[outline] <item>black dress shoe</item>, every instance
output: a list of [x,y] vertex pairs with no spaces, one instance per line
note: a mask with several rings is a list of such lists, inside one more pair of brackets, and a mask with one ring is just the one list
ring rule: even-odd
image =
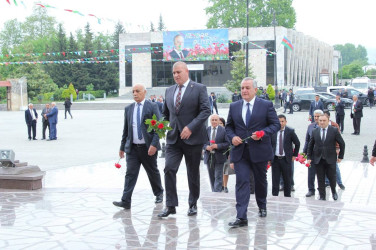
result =
[[229,226],[235,228],[241,227],[248,226],[248,220],[240,219],[236,219],[236,221],[228,223]]
[[228,193],[228,188],[226,187],[224,187],[224,191],[223,189],[224,193]]
[[35,138],[33,138],[33,140],[38,140]]
[[355,132],[353,133],[350,134],[352,135],[357,135],[357,133]]
[[176,212],[175,207],[166,207],[163,211],[162,213],[158,214],[158,217],[167,217],[171,214],[176,214]]
[[295,190],[294,186],[291,186],[291,191],[294,192]]
[[333,193],[332,197],[333,197],[334,200],[337,200],[338,198],[338,194],[337,193]]
[[258,212],[259,217],[266,217],[267,215],[267,211],[268,210],[264,209],[259,208],[259,214]]
[[114,200],[113,205],[114,205],[118,207],[121,207],[125,209],[130,209],[131,206],[129,206],[131,205],[126,203],[122,201],[119,202],[115,201]]
[[309,191],[306,195],[306,197],[310,197],[315,195],[315,193],[311,191]]
[[341,190],[345,190],[345,186],[343,184],[339,184],[339,186]]
[[319,200],[326,200],[326,198],[324,197],[320,197]]
[[162,203],[163,201],[163,193],[157,196],[156,197],[155,203]]
[[197,206],[196,205],[192,205],[188,210],[187,214],[188,216],[192,216],[197,214]]

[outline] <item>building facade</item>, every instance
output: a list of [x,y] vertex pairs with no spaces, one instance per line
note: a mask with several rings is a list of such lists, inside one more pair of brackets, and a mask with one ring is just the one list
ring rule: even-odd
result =
[[[280,88],[301,87],[333,85],[333,74],[338,72],[338,56],[332,46],[297,31],[280,27],[261,27],[249,29],[249,65],[259,86],[276,85]],[[130,91],[132,86],[137,83],[143,83],[147,88],[158,87],[165,87],[173,85],[172,66],[175,61],[166,60],[166,45],[164,41],[165,32],[152,32],[148,33],[127,33],[119,35],[119,96]],[[190,78],[195,81],[200,82],[210,87],[219,87],[224,85],[226,81],[231,79],[231,60],[234,52],[245,49],[245,43],[241,41],[246,35],[246,28],[231,28],[226,30],[228,47],[228,55],[208,57],[187,61],[190,72]],[[291,50],[281,44],[284,38],[288,39],[292,46]],[[199,30],[196,34],[204,34],[205,30]],[[215,33],[215,29],[206,31]],[[276,59],[276,68],[273,67]]]

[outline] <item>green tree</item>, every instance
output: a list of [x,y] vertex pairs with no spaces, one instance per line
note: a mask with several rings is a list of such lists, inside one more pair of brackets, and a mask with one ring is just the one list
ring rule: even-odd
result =
[[158,31],[163,31],[167,28],[166,27],[163,21],[162,16],[161,14],[160,14],[158,26]]
[[266,94],[267,93],[270,100],[274,100],[275,98],[275,91],[272,85],[270,84],[269,83],[266,90]]
[[70,83],[68,89],[65,89],[62,94],[62,98],[70,98],[70,97],[72,94],[73,100],[76,100],[77,96],[74,86],[72,83]]
[[16,20],[18,19],[11,19],[13,20],[6,21],[3,28],[0,33],[0,43],[1,51],[0,53],[4,54],[8,54],[9,52],[8,51],[13,48],[21,44],[23,40],[22,30],[21,27],[21,23]]
[[115,31],[114,31],[112,39],[113,39],[113,48],[118,49],[119,49],[119,35],[122,34],[126,33],[126,31],[123,25],[119,22],[115,25]]
[[[245,77],[245,73],[246,69],[245,64],[245,54],[243,50],[239,50],[241,51],[234,52],[233,55],[235,57],[235,61],[231,61],[231,68],[232,66],[231,72],[232,80],[228,80],[224,85],[229,91],[234,92],[235,90],[240,91],[240,86],[241,82]],[[253,77],[253,73],[251,67],[249,67],[248,77]]]
[[363,67],[364,65],[368,64],[367,51],[365,47],[361,45],[355,46],[356,45],[349,43],[347,43],[343,45],[334,45],[334,49],[340,51],[341,53],[342,60],[342,64],[339,66],[342,67],[345,65],[348,65],[352,63],[357,60],[358,60]]
[[[296,21],[296,15],[295,10],[292,6],[292,0],[250,0],[249,11],[249,27],[264,27],[272,25],[274,11],[278,25],[288,28],[294,28]],[[206,13],[209,17],[207,24],[207,28],[215,28],[246,27],[246,22],[247,18],[246,13],[246,0],[209,0],[210,6],[205,9]]]
[[362,69],[362,64],[358,61],[354,61],[354,62],[348,65],[343,66],[342,69],[342,78],[345,79],[351,79],[357,77],[363,76],[364,73]]
[[155,32],[155,30],[153,22],[150,22],[150,32]]
[[371,79],[376,79],[376,69],[369,69],[368,71],[367,69],[366,75]]
[[32,15],[26,18],[25,22],[22,24],[22,28],[25,39],[26,40],[33,40],[36,38],[51,36],[55,33],[55,27],[57,23],[55,18],[50,16],[48,16],[46,8],[35,7],[34,6]]

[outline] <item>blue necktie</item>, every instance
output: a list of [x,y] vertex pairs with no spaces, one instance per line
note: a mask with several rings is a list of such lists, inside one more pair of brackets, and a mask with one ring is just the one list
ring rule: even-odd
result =
[[250,103],[247,103],[247,107],[246,118],[246,126],[248,127],[250,124],[251,113],[250,110]]
[[137,108],[137,125],[138,139],[141,140],[142,140],[143,136],[142,138],[141,123],[141,118],[140,109],[141,103],[137,103],[138,107]]

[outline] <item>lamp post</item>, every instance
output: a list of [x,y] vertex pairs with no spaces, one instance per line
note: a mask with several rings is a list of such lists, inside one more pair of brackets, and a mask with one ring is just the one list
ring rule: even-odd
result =
[[276,36],[276,25],[277,23],[275,17],[275,10],[273,13],[273,22],[272,22],[274,29],[274,53],[275,51],[274,58],[274,77],[275,95],[275,108],[279,108],[280,107],[278,91],[278,87],[277,70],[277,53]]
[[248,46],[249,42],[248,40],[249,30],[248,32],[249,28],[249,0],[247,0],[247,1],[246,5],[247,4],[246,8],[247,14],[246,12],[247,18],[247,27],[246,34],[247,38],[246,47],[246,69],[245,76],[248,77],[249,67],[248,63],[249,51]]

